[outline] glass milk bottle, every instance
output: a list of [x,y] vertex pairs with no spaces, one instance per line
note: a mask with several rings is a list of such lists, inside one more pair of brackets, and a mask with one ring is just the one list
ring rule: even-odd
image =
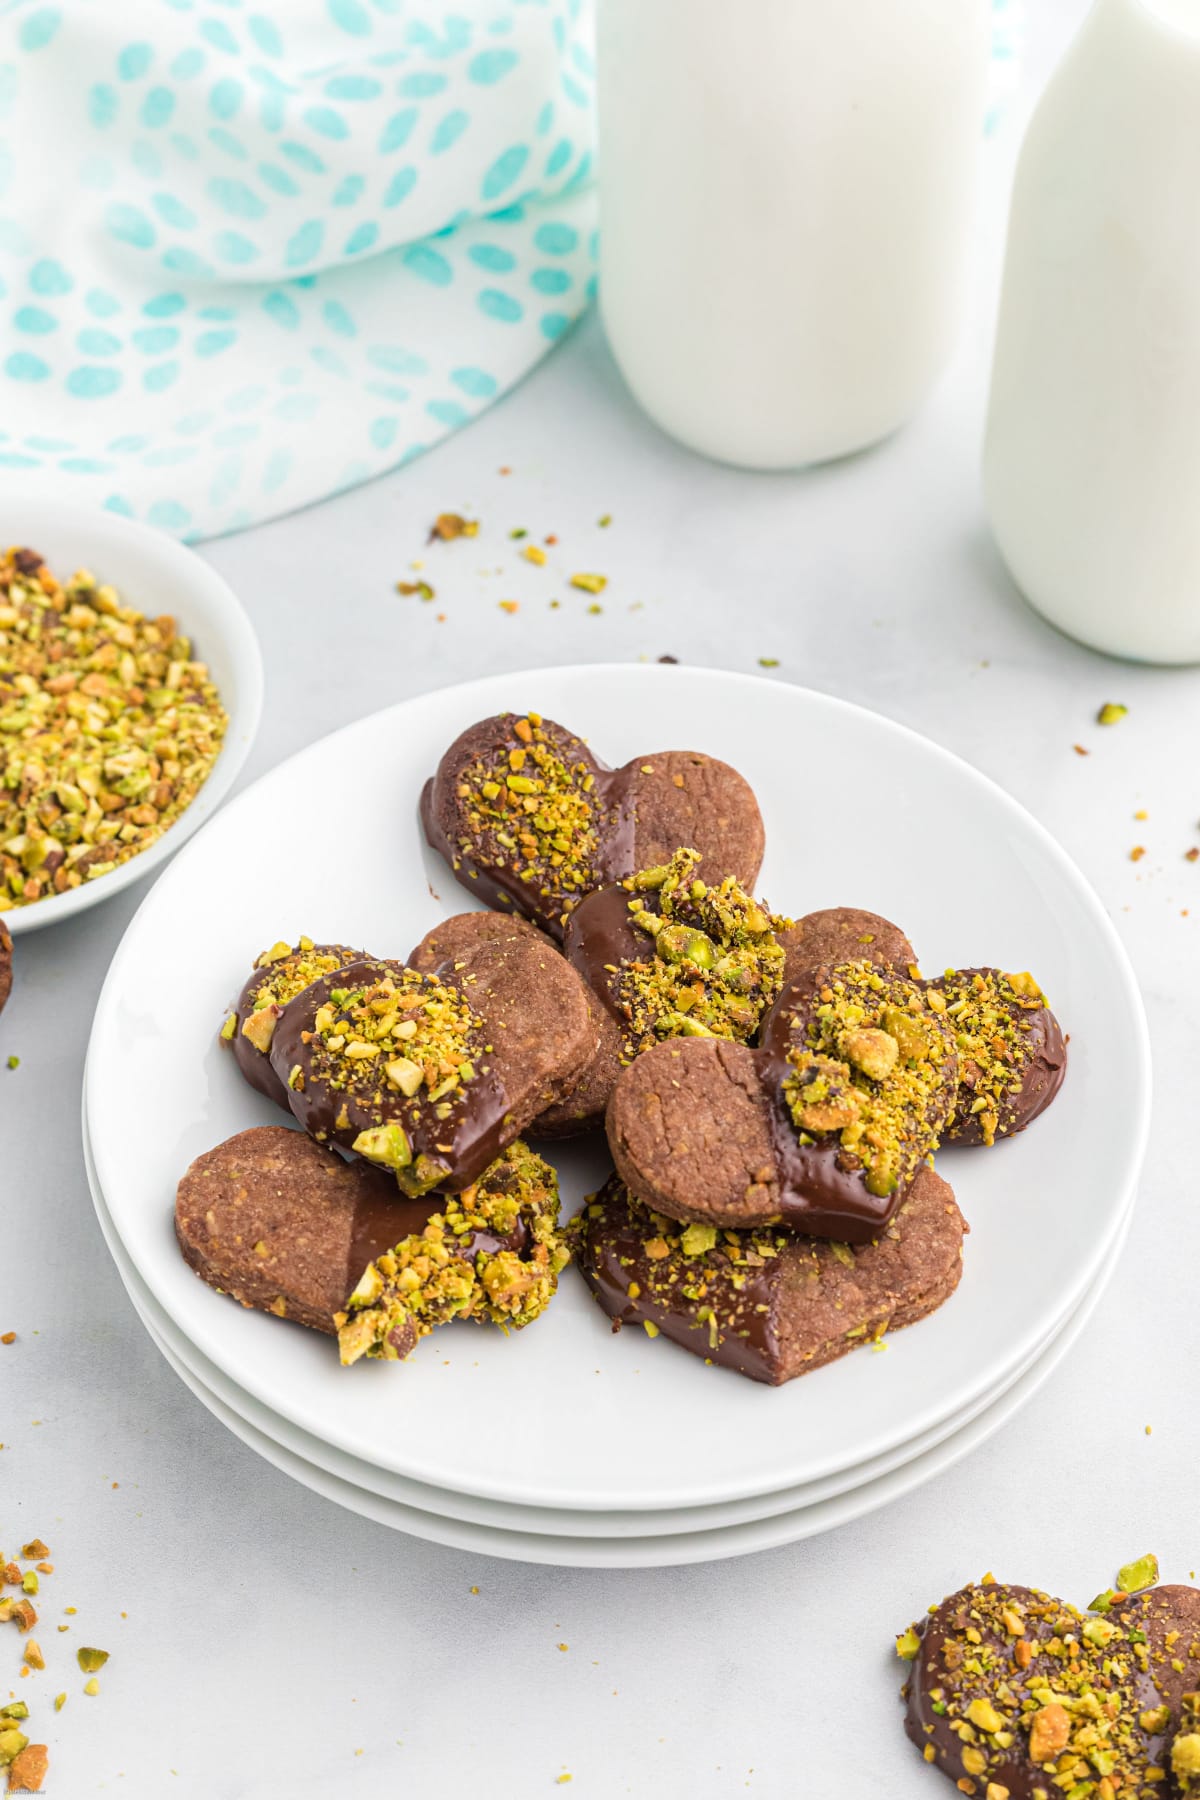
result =
[[612,350],[633,393],[656,423],[688,446],[723,461],[764,469],[787,468],[844,455],[884,438],[912,415],[942,367],[953,342],[984,112],[988,35],[986,0],[598,0],[602,313]]
[[1045,94],[1023,145],[1014,191],[985,453],[985,489],[992,527],[1011,573],[1032,604],[1060,629],[1107,653],[1150,661],[1200,662],[1200,0],[1098,0]]

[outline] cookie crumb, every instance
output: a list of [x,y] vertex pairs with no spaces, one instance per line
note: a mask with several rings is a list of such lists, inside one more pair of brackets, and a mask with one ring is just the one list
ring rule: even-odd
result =
[[1090,751],[1079,743],[1075,743],[1072,747],[1077,755],[1083,757],[1090,755]]
[[1141,860],[1145,856],[1146,852],[1145,846],[1141,845],[1136,845],[1129,851],[1129,859],[1135,863]]
[[15,1331],[9,1331],[0,1336],[0,1344],[9,1345],[16,1341],[17,1335]]
[[510,616],[516,614],[519,610],[519,602],[515,600],[500,600],[498,604],[499,609]]
[[451,541],[460,537],[476,537],[479,531],[479,522],[470,520],[458,514],[449,512],[438,515],[431,528],[428,541]]

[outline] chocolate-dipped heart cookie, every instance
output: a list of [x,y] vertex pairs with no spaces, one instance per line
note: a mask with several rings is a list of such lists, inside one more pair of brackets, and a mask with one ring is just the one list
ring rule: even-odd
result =
[[957,1065],[952,1033],[941,1014],[929,1007],[925,986],[890,968],[859,960],[803,979],[784,991],[765,1021],[759,1050],[716,1039],[686,1039],[658,1045],[621,1073],[610,1102],[606,1128],[617,1172],[636,1195],[670,1217],[741,1229],[780,1223],[811,1235],[856,1243],[869,1241],[887,1224],[935,1146],[954,1106]]
[[176,1237],[185,1260],[206,1283],[243,1304],[330,1334],[340,1334],[344,1362],[364,1354],[403,1357],[433,1326],[455,1316],[524,1324],[544,1310],[567,1256],[557,1229],[557,1185],[554,1171],[517,1141],[463,1195],[405,1199],[390,1176],[360,1160],[348,1161],[295,1129],[281,1126],[248,1129],[196,1159],[178,1185],[175,1212]]
[[[1195,1690],[1200,1679],[1200,1590],[1178,1586],[1102,1595],[1089,1616],[1041,1591],[988,1581],[953,1594],[898,1639],[898,1651],[913,1664],[905,1688],[907,1733],[928,1761],[980,1800],[1164,1800],[1196,1791],[1190,1784],[1200,1766],[1200,1740],[1195,1729]],[[1158,1578],[1153,1557],[1120,1572],[1130,1588]]]
[[277,1022],[285,1006],[313,981],[363,957],[364,952],[342,945],[317,944],[303,936],[294,947],[281,941],[261,953],[220,1031],[220,1041],[231,1049],[238,1069],[251,1086],[285,1110],[290,1110],[286,1089],[272,1067],[269,1054]]
[[361,960],[309,984],[285,1009],[275,1025],[270,1055],[295,1117],[318,1142],[336,1142],[393,1171],[402,1190],[415,1196],[438,1186],[454,1192],[467,1187],[536,1116],[571,1087],[595,1047],[585,988],[573,970],[548,942],[514,935],[485,941],[446,963],[438,976],[392,962]]
[[615,1176],[574,1221],[576,1262],[599,1304],[620,1325],[640,1324],[697,1355],[757,1380],[778,1386],[933,1312],[958,1286],[965,1225],[948,1184],[925,1166],[912,1184],[906,1200],[878,1238],[857,1249],[770,1230],[734,1232],[694,1223],[683,1228],[636,1200]]
[[521,912],[561,941],[565,920],[586,893],[666,860],[680,844],[694,844],[714,875],[732,874],[751,889],[761,863],[764,831],[756,800],[744,779],[724,762],[692,752],[665,752],[633,759],[619,770],[608,769],[579,737],[538,714],[501,714],[468,728],[449,748],[422,794],[421,815],[427,840],[448,861],[458,881],[490,906]]

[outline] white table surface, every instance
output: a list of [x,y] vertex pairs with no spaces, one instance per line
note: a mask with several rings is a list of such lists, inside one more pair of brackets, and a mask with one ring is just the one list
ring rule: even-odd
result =
[[[290,1483],[221,1429],[173,1376],[138,1324],[105,1251],[87,1196],[78,1140],[78,1096],[89,1020],[109,958],[141,895],[137,888],[84,918],[19,942],[19,982],[0,1029],[0,1051],[22,1061],[0,1075],[3,1248],[0,1380],[0,1549],[44,1536],[58,1571],[43,1583],[45,1673],[18,1682],[20,1640],[0,1633],[0,1685],[36,1702],[34,1735],[52,1745],[51,1794],[228,1800],[382,1792],[518,1800],[544,1793],[692,1800],[744,1792],[786,1798],[949,1795],[902,1738],[891,1636],[928,1602],[989,1568],[1086,1602],[1131,1555],[1153,1547],[1176,1580],[1200,1563],[1195,1471],[1196,1077],[1200,868],[1182,857],[1200,838],[1200,675],[1108,663],[1057,636],[1020,603],[989,545],[976,472],[1006,193],[1023,112],[1083,9],[1083,0],[1033,0],[1028,92],[988,150],[977,284],[960,354],[916,424],[877,453],[804,476],[750,476],[695,460],[655,433],[621,387],[594,319],[485,419],[406,471],[208,551],[252,609],[268,664],[268,706],[247,779],[318,735],[398,698],[498,668],[660,656],[748,671],[778,656],[774,677],[845,695],[930,734],[999,779],[1058,835],[1100,891],[1133,957],[1149,1008],[1157,1064],[1157,1121],[1132,1240],[1101,1314],[1025,1413],[948,1476],[882,1513],[814,1542],[709,1567],[636,1573],[544,1570],[444,1551],[366,1523]],[[508,530],[558,534],[565,565],[608,573],[602,609],[515,557]],[[430,518],[458,508],[485,522],[476,544],[421,549]],[[82,1642],[111,1650],[98,1698],[85,1698],[72,1650]],[[423,556],[437,602],[398,598],[392,584]],[[1115,698],[1131,709],[1117,729],[1095,728],[1096,707]]]

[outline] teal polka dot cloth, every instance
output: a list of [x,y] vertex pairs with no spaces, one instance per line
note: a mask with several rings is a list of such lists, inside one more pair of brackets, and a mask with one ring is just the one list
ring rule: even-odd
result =
[[594,286],[593,67],[585,0],[461,0],[457,8],[384,0],[0,0],[0,484],[9,469],[192,539],[234,530],[346,488],[409,459],[473,417],[526,372],[586,307]]
[[[423,0],[4,0],[0,0],[0,469],[74,492],[190,539],[235,530],[344,489],[406,461],[470,419],[520,378],[581,314],[595,289],[591,0]],[[1017,65],[1021,0],[993,0],[997,93],[1009,86]]]

